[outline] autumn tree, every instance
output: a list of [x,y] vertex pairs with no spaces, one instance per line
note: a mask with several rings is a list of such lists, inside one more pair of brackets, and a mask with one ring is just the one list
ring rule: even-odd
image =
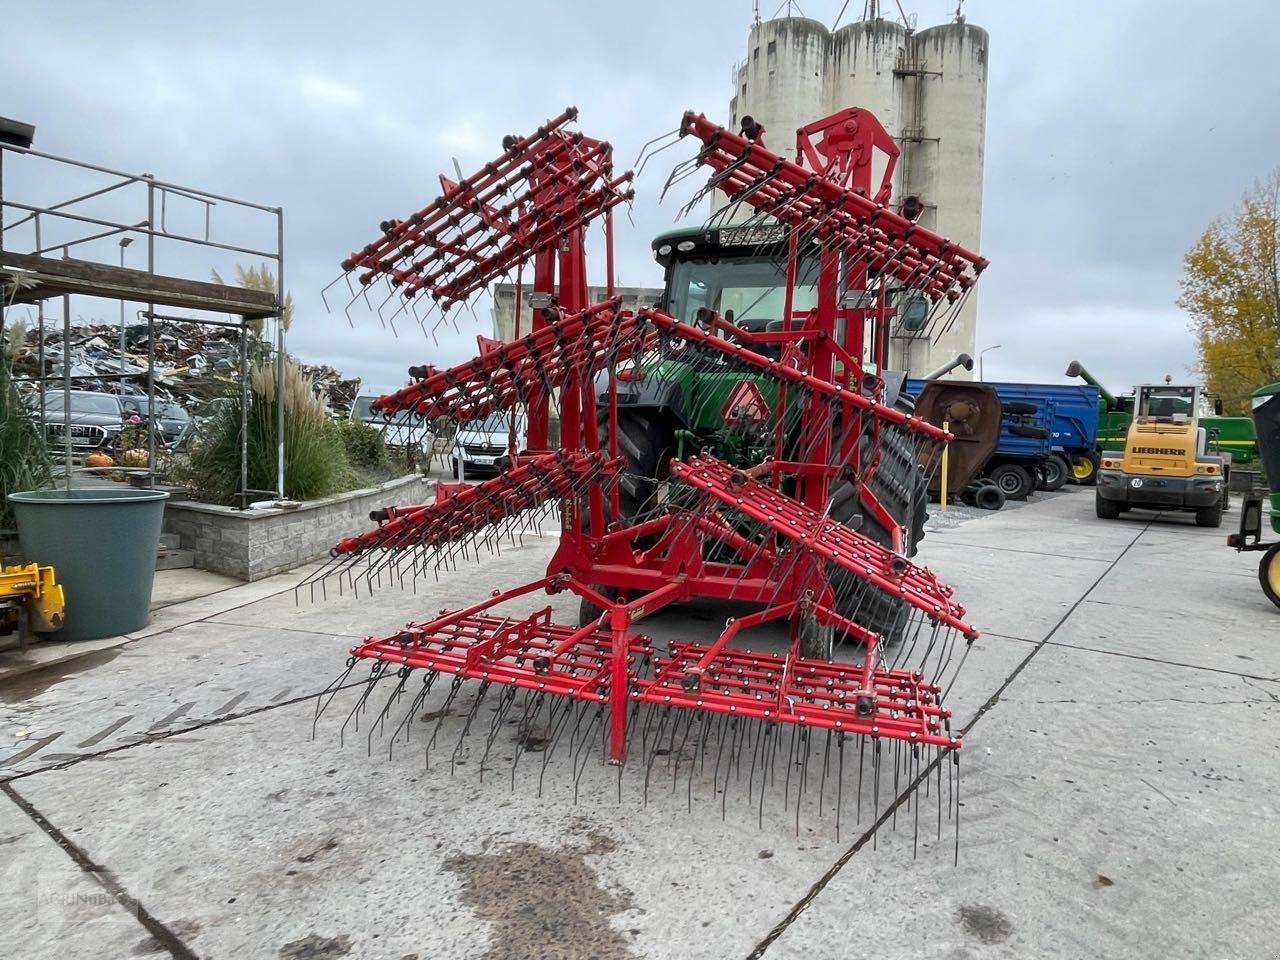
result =
[[1250,394],[1260,385],[1280,380],[1280,167],[1267,178],[1256,183],[1232,211],[1212,223],[1185,256],[1179,303],[1192,317],[1192,328],[1198,339],[1199,367],[1210,392],[1220,395],[1227,413],[1247,413]]

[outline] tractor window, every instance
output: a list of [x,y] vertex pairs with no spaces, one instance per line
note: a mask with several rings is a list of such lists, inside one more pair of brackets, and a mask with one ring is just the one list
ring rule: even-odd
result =
[[1195,401],[1196,388],[1192,386],[1145,386],[1140,389],[1138,400],[1138,417],[1168,422],[1193,416],[1196,412],[1193,408]]
[[[782,320],[785,302],[786,260],[762,257],[711,260],[703,259],[678,261],[674,264],[668,301],[673,316],[682,321],[692,321],[700,307],[709,307],[722,315],[732,310],[736,324],[752,321],[762,329],[768,320]],[[792,311],[808,310],[816,305],[817,262],[813,257],[799,262]]]

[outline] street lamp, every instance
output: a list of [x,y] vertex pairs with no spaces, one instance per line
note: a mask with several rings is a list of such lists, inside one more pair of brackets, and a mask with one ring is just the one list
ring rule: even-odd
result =
[[[123,379],[125,372],[125,357],[126,345],[125,322],[125,308],[123,298],[120,303],[119,358],[120,388],[123,389]],[[120,254],[120,268],[124,268],[124,251],[134,240],[130,237],[122,237],[119,242]]]
[[996,344],[983,349],[979,353],[979,380],[985,382],[985,378],[983,366],[983,356],[987,351],[998,349],[1003,345],[999,344]]

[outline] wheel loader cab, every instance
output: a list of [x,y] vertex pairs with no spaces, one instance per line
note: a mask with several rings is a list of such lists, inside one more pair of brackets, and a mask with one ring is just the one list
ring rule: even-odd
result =
[[1168,384],[1137,385],[1134,396],[1134,417],[1129,426],[1123,451],[1103,451],[1096,492],[1096,512],[1100,518],[1113,519],[1132,508],[1195,512],[1197,525],[1219,527],[1222,513],[1229,503],[1226,487],[1231,455],[1219,453],[1199,420],[1212,414],[1212,407],[1200,386]]

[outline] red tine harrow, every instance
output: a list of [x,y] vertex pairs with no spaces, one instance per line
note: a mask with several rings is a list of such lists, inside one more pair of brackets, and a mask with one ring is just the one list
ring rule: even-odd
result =
[[563,239],[632,196],[630,171],[614,177],[611,145],[562,129],[578,115],[571,107],[529,136],[504,138],[504,154],[477,173],[457,183],[441,176],[442,197],[405,219],[383,221],[382,236],[344,259],[341,269],[356,276],[361,290],[353,290],[352,303],[375,281],[386,280],[393,296],[400,294],[403,308],[424,290],[442,311],[462,302],[534,255],[555,250]]
[[[570,109],[529,136],[505,138],[502,157],[457,184],[442,177],[442,196],[406,219],[383,222],[381,237],[342,261],[356,297],[383,280],[405,305],[423,293],[445,311],[500,277],[532,267],[529,331],[506,344],[482,340],[479,357],[446,371],[419,366],[413,383],[374,404],[383,415],[469,423],[497,413],[527,413],[528,430],[510,439],[502,473],[475,486],[439,484],[434,503],[375,511],[376,528],[340,541],[310,584],[403,582],[513,542],[550,510],[559,513],[559,542],[544,576],[355,646],[346,669],[317,703],[317,719],[359,664],[371,670],[342,730],[369,712],[372,691],[390,679],[390,693],[370,726],[369,741],[409,699],[390,738],[408,737],[439,676],[451,677],[426,745],[428,763],[451,708],[462,707],[451,767],[480,717],[481,775],[506,727],[516,728],[512,781],[522,753],[542,752],[539,786],[560,740],[567,736],[574,795],[593,755],[617,765],[619,799],[625,767],[643,769],[645,801],[659,756],[676,784],[683,767],[691,807],[695,781],[709,783],[724,812],[730,787],[743,779],[763,825],[765,795],[779,790],[797,814],[813,779],[820,813],[831,791],[839,831],[849,747],[856,746],[858,817],[869,745],[874,809],[879,811],[882,762],[892,761],[893,789],[936,776],[941,830],[943,767],[958,779],[959,748],[944,701],[977,635],[949,586],[912,558],[921,539],[927,484],[950,435],[918,418],[897,398],[886,372],[889,332],[896,310],[911,297],[927,303],[930,328],[954,315],[987,261],[896,213],[888,205],[897,147],[872,114],[852,109],[800,129],[795,163],[767,150],[758,124],[736,134],[687,112],[677,133],[699,143],[696,157],[677,166],[666,188],[704,166],[711,174],[685,210],[717,190],[729,203],[705,224],[709,232],[746,210],[745,228],[764,236],[756,255],[777,260],[780,318],[749,328],[714,298],[680,313],[672,286],[661,307],[625,312],[616,298],[586,302],[585,228],[602,217],[612,294],[612,207],[631,198],[630,173],[614,176],[610,145],[565,129],[577,114]],[[691,431],[655,465],[640,457],[621,417],[647,382],[679,370],[691,423],[720,408],[723,429]],[[668,605],[713,597],[748,606],[712,638],[654,641],[635,627]],[[575,597],[582,606],[578,624],[556,622],[554,605],[514,615],[500,609],[539,593]],[[746,634],[771,625],[787,630],[783,646],[753,652],[740,646]],[[813,290],[813,306],[797,305],[802,273]],[[888,156],[881,183],[870,179],[876,151]],[[561,425],[558,450],[548,444],[552,412]],[[424,681],[410,696],[406,685],[416,671]],[[956,778],[946,804],[959,804]]]

